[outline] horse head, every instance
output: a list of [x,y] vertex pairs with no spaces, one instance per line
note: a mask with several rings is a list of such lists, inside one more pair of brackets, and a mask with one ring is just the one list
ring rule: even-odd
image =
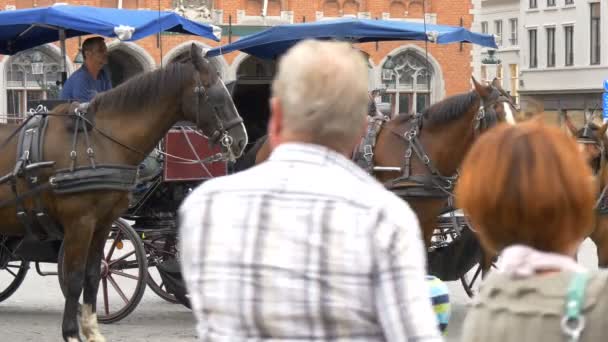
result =
[[608,144],[608,137],[606,137],[606,131],[608,127],[608,123],[599,126],[590,120],[588,120],[582,128],[578,129],[576,127],[566,112],[562,112],[566,126],[570,132],[576,139],[580,150],[583,154],[594,174],[598,174],[602,166],[602,158],[605,157],[605,149]]
[[212,145],[220,144],[224,152],[232,159],[238,158],[242,153],[248,142],[248,136],[243,121],[236,108],[229,92],[214,66],[202,54],[200,48],[193,43],[190,50],[190,59],[185,63],[193,63],[195,71],[190,90],[185,92],[182,99],[182,106],[185,119],[196,123],[197,127],[208,137]]
[[501,87],[499,81],[495,78],[493,82],[485,85],[481,84],[472,76],[472,80],[474,84],[475,90],[481,99],[480,113],[478,118],[482,131],[493,126],[498,122],[505,122],[511,124],[515,124],[516,123],[514,114],[517,110],[514,99]]

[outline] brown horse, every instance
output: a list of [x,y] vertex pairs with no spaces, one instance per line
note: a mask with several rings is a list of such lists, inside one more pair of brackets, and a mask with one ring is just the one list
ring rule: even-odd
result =
[[[62,328],[63,339],[67,341],[80,341],[77,317],[79,296],[83,293],[83,303],[81,313],[81,327],[87,341],[105,341],[98,329],[96,315],[96,300],[100,277],[100,263],[104,247],[112,224],[128,207],[129,188],[108,187],[103,181],[117,168],[107,168],[104,174],[95,173],[105,165],[118,165],[132,171],[149,154],[175,122],[183,120],[194,122],[213,142],[222,143],[224,153],[233,157],[240,156],[247,142],[247,135],[241,119],[225,86],[212,65],[202,55],[199,49],[193,44],[190,51],[191,61],[187,63],[175,63],[158,70],[138,76],[110,91],[100,94],[91,102],[86,116],[93,126],[87,134],[81,129],[77,144],[67,123],[74,119],[73,106],[62,105],[48,115],[48,124],[42,151],[44,161],[55,161],[54,166],[45,168],[36,175],[36,184],[51,184],[36,196],[29,196],[21,202],[0,206],[0,233],[14,241],[33,236],[17,218],[18,207],[22,206],[25,211],[31,211],[37,204],[36,198],[41,198],[44,209],[62,231],[65,251],[63,264],[66,286],[66,297]],[[8,141],[0,158],[0,175],[13,173],[16,163],[15,152],[18,148],[17,139],[10,139],[16,126],[1,126],[0,141]],[[99,181],[84,180],[87,186],[78,188],[82,182],[67,191],[58,191],[59,170],[71,170],[73,165],[79,176],[95,174]],[[0,204],[16,198],[11,188],[5,184],[0,187]],[[13,177],[19,194],[29,187],[30,177]],[[94,169],[90,163],[93,157],[96,164]],[[36,224],[39,232],[45,230]],[[70,171],[67,176],[76,174]]]
[[[499,121],[506,123],[508,112],[515,108],[511,100],[498,90],[496,80],[492,84],[481,85],[473,77],[474,91],[450,97],[431,106],[420,115],[401,115],[385,123],[379,130],[373,152],[373,175],[381,182],[409,203],[418,216],[426,245],[430,244],[438,215],[444,210],[456,179],[458,168],[477,135]],[[257,144],[245,156],[255,155],[255,165],[265,160],[271,151],[267,141]],[[241,170],[253,165],[241,165],[236,169]]]
[[596,208],[596,219],[594,225],[594,229],[590,237],[596,245],[599,267],[603,268],[608,267],[608,204],[607,200],[608,178],[608,151],[605,150],[608,146],[608,138],[606,134],[608,123],[598,126],[589,119],[581,129],[577,129],[571,120],[567,113],[563,112],[564,120],[567,127],[571,134],[577,139],[580,149],[587,161],[593,172],[598,196]]

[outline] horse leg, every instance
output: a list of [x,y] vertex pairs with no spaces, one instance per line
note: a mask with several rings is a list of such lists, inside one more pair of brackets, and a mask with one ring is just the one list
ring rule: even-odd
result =
[[65,233],[64,240],[64,266],[66,297],[62,327],[62,332],[64,340],[68,342],[72,342],[81,341],[79,334],[79,330],[77,318],[79,300],[83,287],[84,276],[87,258],[92,235],[95,226],[93,217],[85,217],[73,221],[63,225]]
[[602,268],[608,267],[608,215],[598,215],[597,218],[596,226],[590,237],[597,247],[598,265],[601,269]]
[[87,342],[105,342],[106,340],[101,333],[99,329],[96,312],[96,304],[97,296],[101,274],[101,262],[105,245],[111,226],[111,221],[104,221],[98,225],[98,229],[94,232],[87,260],[84,282],[83,301],[81,312],[81,327]]

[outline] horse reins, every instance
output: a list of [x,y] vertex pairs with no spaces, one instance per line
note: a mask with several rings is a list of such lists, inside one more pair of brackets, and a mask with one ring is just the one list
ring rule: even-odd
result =
[[[439,196],[449,198],[453,196],[452,190],[459,176],[458,171],[452,176],[446,176],[442,174],[432,161],[425,150],[419,138],[423,125],[423,114],[417,113],[411,117],[411,128],[404,133],[400,133],[390,130],[390,132],[405,140],[408,145],[404,158],[405,162],[401,176],[387,182],[386,187],[397,186],[403,181],[415,184],[414,186],[421,186],[426,189],[430,196],[438,194],[435,189],[443,195]],[[474,119],[473,131],[476,139],[481,133],[485,129],[489,126],[486,108],[490,108],[497,103],[510,101],[501,94],[493,101],[487,103],[481,98],[481,104]],[[431,174],[411,175],[411,158],[414,153]]]

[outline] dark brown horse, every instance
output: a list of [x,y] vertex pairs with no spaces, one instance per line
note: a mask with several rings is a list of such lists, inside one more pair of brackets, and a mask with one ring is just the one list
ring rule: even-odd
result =
[[[43,160],[55,162],[54,166],[41,170],[36,179],[37,184],[49,184],[49,178],[56,180],[39,195],[49,217],[62,229],[65,253],[63,266],[66,284],[66,298],[62,328],[63,338],[67,341],[80,341],[77,317],[79,296],[83,293],[81,327],[87,341],[105,341],[97,327],[96,300],[100,278],[100,263],[104,247],[112,224],[128,207],[129,190],[109,190],[98,182],[81,191],[59,194],[56,187],[58,169],[70,169],[73,159],[76,167],[88,167],[92,173],[90,157],[94,157],[98,169],[103,165],[116,165],[136,167],[154,148],[174,123],[183,120],[194,122],[213,142],[222,143],[223,152],[234,157],[240,156],[247,142],[247,134],[230,96],[213,66],[203,58],[199,49],[193,44],[191,48],[191,60],[187,63],[175,63],[158,70],[135,77],[119,87],[95,97],[88,110],[88,118],[94,112],[94,126],[88,133],[89,145],[82,130],[76,148],[72,148],[74,134],[65,123],[74,119],[65,104],[50,113],[43,148]],[[20,239],[29,235],[17,217],[17,205],[9,204],[0,208],[0,234]],[[16,161],[17,139],[11,139],[0,155],[0,176],[14,172]],[[0,187],[0,203],[13,199],[15,193],[5,184]],[[6,140],[17,127],[3,125],[0,129],[0,142]],[[23,202],[26,212],[36,205],[35,196],[30,196]],[[23,177],[17,177],[18,193],[27,188]]]
[[[450,97],[431,106],[420,115],[401,115],[383,125],[378,133],[373,154],[373,174],[381,182],[409,203],[418,216],[426,245],[430,244],[438,215],[444,210],[456,179],[458,167],[477,136],[497,122],[506,122],[508,114],[515,105],[496,86],[497,79],[492,84],[481,85],[473,77],[474,91]],[[255,155],[255,165],[263,161],[270,155],[269,143],[256,143],[257,148],[252,148],[246,155]],[[251,165],[242,164],[238,169],[244,169]]]
[[608,170],[608,151],[605,150],[608,146],[608,138],[606,134],[608,122],[600,126],[594,123],[589,119],[582,128],[577,129],[571,120],[567,113],[563,112],[564,120],[568,129],[577,140],[581,151],[585,157],[594,174],[594,181],[596,185],[598,199],[596,209],[596,219],[594,229],[590,237],[596,245],[599,267],[603,268],[608,267]]

